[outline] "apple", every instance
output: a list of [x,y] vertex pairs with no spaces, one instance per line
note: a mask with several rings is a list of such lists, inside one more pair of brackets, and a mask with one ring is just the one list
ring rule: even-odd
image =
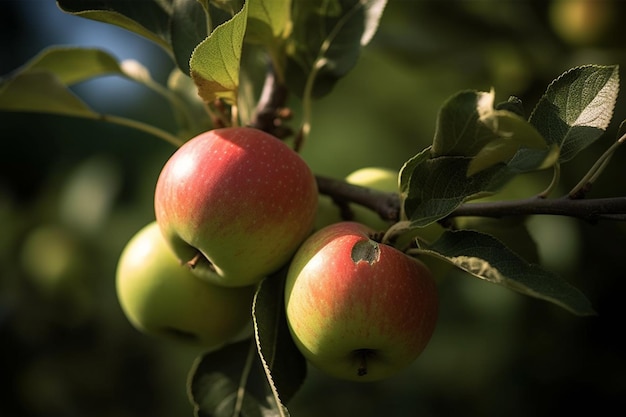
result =
[[309,237],[296,253],[288,270],[285,287],[285,303],[287,322],[295,344],[310,363],[322,371],[337,378],[358,381],[373,381],[386,378],[406,367],[424,350],[434,331],[438,309],[438,299],[436,285],[431,272],[422,262],[392,247],[372,240],[373,229],[355,222],[341,222],[326,227]]
[[227,286],[247,286],[258,282],[287,263],[302,242],[312,232],[316,213],[318,193],[315,177],[305,161],[284,143],[269,134],[256,129],[244,127],[232,127],[212,130],[198,135],[181,146],[166,163],[158,179],[155,192],[155,207],[156,219],[165,237],[181,261],[192,267],[195,274],[217,284]]
[[229,288],[214,285],[197,278],[189,269],[180,263],[165,241],[156,222],[152,222],[140,230],[129,240],[119,259],[116,274],[116,291],[121,308],[132,325],[143,333],[187,342],[197,345],[210,348],[219,346],[230,341],[248,328],[251,322],[251,306],[255,287]]
[[[387,168],[377,167],[367,167],[356,170],[346,177],[347,182],[353,184],[371,188],[375,190],[389,192],[399,192],[398,177],[398,172]],[[387,229],[393,222],[383,219],[375,212],[363,206],[352,204],[351,207],[354,213],[354,221],[364,224],[378,231]]]
[[596,46],[601,43],[611,34],[611,30],[615,25],[618,20],[616,19],[619,14],[618,3],[614,0],[552,0],[549,7],[549,17],[552,28],[564,41],[574,46]]
[[[366,167],[357,170],[348,175],[345,179],[348,183],[387,192],[398,192],[398,173],[392,169],[380,167]],[[341,222],[342,220],[339,207],[335,204],[329,196],[320,196],[317,215],[315,225],[317,230],[334,223]],[[355,204],[350,204],[350,208],[354,216],[351,220],[364,224],[378,231],[385,230],[393,223],[383,219],[375,212],[365,207]]]

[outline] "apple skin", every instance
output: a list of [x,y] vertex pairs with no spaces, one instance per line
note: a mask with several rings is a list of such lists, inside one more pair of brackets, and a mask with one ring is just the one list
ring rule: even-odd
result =
[[155,192],[155,209],[156,219],[165,237],[181,261],[192,266],[195,274],[217,284],[227,286],[247,286],[258,282],[287,263],[302,242],[312,232],[317,208],[318,189],[314,175],[304,160],[283,142],[260,130],[244,127],[214,129],[196,136],[180,147],[166,163],[158,179]]
[[[389,192],[399,192],[398,179],[398,173],[392,169],[380,167],[366,167],[357,170],[348,175],[345,179],[347,183],[371,188],[375,190]],[[339,208],[333,203],[331,198],[327,196],[320,196],[317,215],[315,224],[316,231],[331,224],[343,221]],[[392,223],[383,219],[375,212],[365,207],[355,204],[350,204],[350,208],[355,216],[350,220],[364,224],[378,231],[386,230]]]
[[231,288],[217,286],[199,279],[185,266],[180,263],[165,241],[156,222],[152,222],[136,233],[126,245],[119,259],[116,274],[116,291],[121,308],[132,325],[143,333],[209,348],[218,347],[232,340],[249,328],[251,321],[251,308],[255,287]]
[[364,225],[353,222],[341,222],[329,226],[317,232],[305,241],[294,257],[287,274],[285,290],[286,315],[291,334],[297,346],[307,360],[318,369],[337,378],[356,381],[372,381],[384,379],[406,367],[424,350],[434,331],[438,312],[438,299],[435,281],[426,265],[389,246],[375,242],[368,237],[374,232]]

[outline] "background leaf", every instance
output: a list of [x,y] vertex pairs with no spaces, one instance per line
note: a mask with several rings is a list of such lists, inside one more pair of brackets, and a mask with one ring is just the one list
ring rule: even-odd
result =
[[489,235],[469,230],[444,232],[440,238],[426,249],[420,250],[420,252],[433,255],[449,262],[477,277],[490,282],[501,285],[526,295],[545,300],[560,306],[577,315],[591,315],[595,313],[588,300],[580,291],[554,274],[544,269],[539,265],[527,262],[514,253],[498,240]]
[[207,23],[209,19],[207,12],[199,1],[195,0],[174,0],[172,5],[171,26],[171,42],[175,60],[178,67],[184,74],[189,75],[190,71],[189,61],[193,51],[208,35],[208,30]]
[[[619,88],[619,75],[617,66],[606,66],[588,65],[569,70],[551,83],[533,111],[529,120],[546,139],[549,144],[556,145],[560,148],[559,162],[565,162],[571,160],[576,154],[599,138],[605,131],[611,120]],[[532,152],[525,149],[523,152]]]
[[246,38],[246,42],[259,43],[271,46],[280,40],[285,38],[290,32],[292,0],[277,1],[269,0],[258,0],[250,2]]
[[98,115],[64,85],[59,78],[50,72],[36,70],[19,74],[0,87],[0,110],[45,113],[60,115],[97,119]]
[[78,16],[118,26],[140,35],[156,43],[166,50],[171,51],[170,43],[169,16],[171,12],[171,2],[163,0],[121,1],[117,0],[93,0],[89,1],[73,0],[56,0],[59,7],[65,12]]
[[361,49],[374,35],[386,1],[335,0],[296,1],[292,11],[293,33],[290,39],[289,54],[286,75],[288,84],[295,94],[302,95],[309,77],[313,73],[315,77],[312,96],[318,98],[329,93],[336,82],[350,71],[357,62]]
[[233,18],[219,26],[201,43],[196,47],[191,56],[190,65],[191,76],[198,88],[198,93],[206,103],[211,102],[217,99],[223,99],[230,104],[236,104],[242,46],[246,30],[248,7],[248,1],[243,7]]
[[190,399],[194,407],[194,412],[197,417],[234,417],[236,407],[240,406],[240,417],[267,417],[280,415],[271,406],[272,402],[268,397],[269,390],[266,378],[254,345],[254,341],[245,340],[240,342],[226,346],[222,349],[204,354],[197,359],[190,373],[188,389]]
[[253,306],[253,315],[255,327],[255,335],[260,356],[270,384],[273,388],[279,407],[283,407],[293,396],[303,383],[306,376],[306,361],[295,345],[289,331],[285,315],[284,300],[284,274],[280,276],[273,276],[264,280],[259,286]]
[[126,76],[118,63],[117,59],[108,53],[100,49],[92,48],[70,47],[51,47],[44,50],[35,56],[20,69],[20,71],[47,71],[55,74],[55,75],[62,84],[69,85],[75,84],[91,78],[108,75],[115,75]]

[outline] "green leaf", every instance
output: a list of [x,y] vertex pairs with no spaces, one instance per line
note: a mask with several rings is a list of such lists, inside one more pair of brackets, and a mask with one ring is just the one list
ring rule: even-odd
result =
[[[467,91],[459,92],[446,101],[440,110],[437,119],[436,130],[432,150],[433,156],[458,156],[473,157],[466,175],[470,176],[500,163],[511,165],[511,170],[517,172],[526,170],[543,169],[555,163],[559,148],[555,145],[549,146],[540,132],[528,121],[521,116],[523,112],[519,99],[511,98],[507,102],[494,106],[495,95],[493,90],[489,92]],[[519,159],[530,155],[531,158]],[[523,152],[528,150],[533,152]]]
[[619,89],[619,75],[617,66],[603,66],[589,65],[571,69],[551,83],[533,111],[529,120],[546,139],[549,144],[556,145],[560,148],[559,162],[565,162],[571,160],[576,154],[599,138],[604,132],[611,121]]
[[405,195],[409,193],[412,174],[416,167],[431,157],[432,147],[428,147],[424,149],[424,150],[405,162],[399,173],[399,188],[401,193]]
[[20,69],[20,72],[31,71],[47,71],[53,73],[63,85],[71,85],[96,77],[108,75],[114,75],[127,76],[118,63],[117,59],[108,53],[102,50],[93,48],[71,47],[52,47],[44,50],[34,57]]
[[205,102],[209,103],[217,99],[222,99],[230,104],[237,104],[237,92],[239,84],[239,73],[242,47],[247,25],[248,3],[247,1],[241,10],[228,21],[219,26],[202,42],[195,48],[191,56],[190,65],[191,76],[198,88],[198,93]]
[[468,199],[490,194],[499,190],[513,176],[504,164],[498,164],[469,177],[466,174],[472,158],[459,156],[447,156],[430,158],[426,149],[410,162],[410,166],[404,168],[401,174],[401,182],[404,182],[403,201],[403,208],[405,216],[411,223],[411,227],[423,227],[445,217]]
[[208,36],[208,31],[207,22],[209,18],[207,12],[199,1],[195,0],[174,0],[172,5],[173,9],[171,17],[171,41],[175,59],[177,65],[183,73],[189,75],[190,71],[189,61],[194,49]]
[[47,71],[33,70],[15,76],[0,87],[0,110],[45,113],[60,115],[97,119],[99,116],[65,86],[57,76]]
[[78,16],[118,26],[147,38],[163,48],[167,51],[171,51],[170,43],[169,18],[171,11],[170,2],[162,0],[123,1],[115,0],[93,0],[89,1],[79,0],[57,0],[58,5],[62,11]]
[[526,227],[526,218],[522,216],[512,216],[501,218],[475,217],[461,217],[455,218],[455,229],[460,230],[468,229],[490,235],[504,244],[511,250],[529,262],[538,263],[540,260],[536,242]]
[[253,314],[256,339],[260,357],[270,385],[274,394],[276,402],[281,409],[286,412],[284,404],[288,402],[301,386],[306,376],[306,361],[295,345],[291,336],[285,316],[284,297],[284,285],[285,273],[265,279],[259,286],[253,305]]
[[508,288],[526,295],[551,302],[577,315],[591,315],[595,313],[588,299],[577,289],[554,274],[544,269],[540,265],[529,263],[514,253],[498,240],[489,235],[473,231],[465,230],[461,231],[445,231],[440,238],[426,249],[419,249],[420,253],[428,254],[444,260],[454,265],[476,277]]
[[267,417],[280,415],[268,401],[268,390],[267,381],[256,350],[254,341],[247,340],[228,345],[219,350],[207,353],[197,358],[190,372],[188,386],[188,393],[190,400],[194,407],[194,415],[198,417],[230,417],[237,415],[244,417]]
[[461,91],[447,100],[440,109],[437,117],[435,134],[432,149],[433,156],[474,156],[488,143],[496,137],[490,129],[479,121],[479,109],[485,106],[484,102],[492,102],[492,93],[473,91]]
[[618,129],[617,136],[618,139],[625,135],[626,135],[626,120],[623,120],[620,124]]
[[356,64],[362,47],[368,44],[375,32],[387,0],[313,0],[295,2],[292,12],[293,32],[289,39],[290,43],[288,49],[289,53],[286,74],[287,82],[293,92],[301,96],[307,91],[306,85],[312,83],[311,97],[320,97],[330,92],[335,83],[349,72]]
[[506,110],[496,110],[492,108],[482,110],[479,121],[494,133],[495,138],[485,144],[481,150],[475,155],[470,164],[467,175],[469,176],[481,171],[501,162],[505,163],[512,159],[520,148],[526,148],[546,150],[548,147],[544,139],[534,127],[527,121],[516,114]]
[[277,1],[273,0],[258,0],[250,2],[248,18],[248,26],[246,36],[246,42],[257,43],[272,46],[283,41],[290,33],[291,25],[291,14],[292,0]]

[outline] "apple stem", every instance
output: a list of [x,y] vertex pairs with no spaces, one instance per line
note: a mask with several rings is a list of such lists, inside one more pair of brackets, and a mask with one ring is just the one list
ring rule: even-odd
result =
[[198,251],[193,258],[186,262],[186,265],[193,269],[197,266],[200,261],[202,256],[201,252]]
[[359,349],[354,352],[356,357],[358,361],[357,375],[360,377],[367,375],[368,371],[367,365],[367,361],[368,357],[373,355],[373,351],[369,349]]

